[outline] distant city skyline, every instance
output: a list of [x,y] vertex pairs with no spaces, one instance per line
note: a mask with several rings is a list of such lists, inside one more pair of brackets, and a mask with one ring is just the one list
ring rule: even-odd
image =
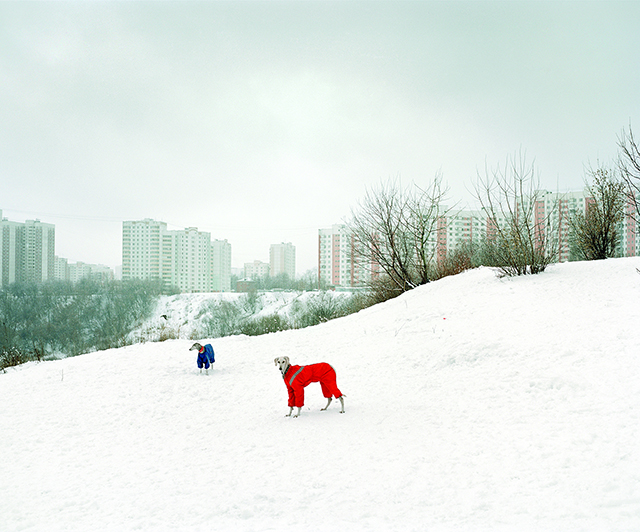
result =
[[[253,254],[254,258],[239,265],[233,256],[233,242],[229,242],[231,253],[229,273],[233,270],[242,272],[242,276],[247,276],[247,266],[251,272],[250,277],[256,275],[262,276],[266,270],[273,277],[274,265],[274,249],[279,250],[276,254],[279,265],[276,272],[281,273],[280,268],[284,268],[285,262],[288,262],[286,273],[292,277],[300,277],[309,271],[316,271],[326,284],[332,284],[329,279],[333,279],[333,266],[329,270],[329,265],[333,263],[333,255],[332,248],[329,244],[329,237],[333,235],[342,240],[346,239],[343,223],[337,222],[324,227],[316,228],[314,238],[316,253],[313,267],[302,270],[298,269],[296,262],[296,246],[292,243],[272,243],[264,245],[265,252]],[[638,254],[640,247],[640,232],[630,232],[625,217],[624,228],[624,237],[622,243],[622,251],[625,256]],[[341,279],[338,284],[345,284],[347,279],[360,279],[354,284],[361,284],[362,279],[366,279],[367,275],[362,271],[350,270],[352,264],[342,264],[337,279]],[[562,193],[548,191],[548,197],[556,201],[562,197],[569,201],[576,201],[576,198],[584,198],[586,191],[583,186],[581,189]],[[454,210],[454,217],[461,216],[476,223],[482,218],[478,210],[458,208]],[[62,257],[69,262],[76,262],[80,264],[92,264],[96,266],[107,266],[112,269],[118,278],[123,266],[122,260],[114,265],[96,264],[81,260],[72,261],[67,257]],[[568,249],[566,244],[559,257],[560,261],[568,260]],[[347,262],[346,248],[341,250],[338,264]],[[455,231],[448,236],[450,247],[458,242]],[[188,226],[173,233],[190,230],[200,232],[198,227]],[[38,219],[34,221],[42,225],[55,227],[55,225]],[[15,223],[25,223],[8,220],[0,208],[0,218]],[[464,237],[464,229],[457,228],[457,233]],[[168,223],[158,220],[154,221],[168,227]],[[63,256],[56,251],[56,258]],[[326,244],[321,242],[326,237]],[[269,260],[262,260],[266,255]],[[222,241],[227,239],[213,239]],[[31,223],[35,220],[26,220]]]
[[[74,265],[55,250],[56,233],[55,225],[38,219],[21,222],[8,219],[0,208],[0,242],[5,250],[5,256],[0,257],[0,285],[4,286],[19,280],[44,281],[50,279],[62,279],[74,281],[84,277],[113,278],[115,272],[117,278],[163,278],[168,286],[175,286],[184,291],[227,291],[231,289],[230,278],[234,270],[238,276],[250,278],[270,276],[275,277],[284,272],[291,278],[301,277],[310,270],[316,270],[319,281],[327,286],[360,286],[366,283],[375,267],[359,264],[353,260],[352,240],[347,225],[338,223],[316,229],[317,252],[316,263],[319,267],[296,272],[296,246],[290,243],[269,244],[269,263],[256,259],[245,263],[240,267],[233,265],[233,244],[225,240],[211,239],[211,235],[191,226],[178,231],[169,230],[166,221],[147,219],[122,222],[121,263],[113,268],[78,260]],[[434,260],[439,260],[463,241],[478,241],[487,231],[487,214],[482,211],[456,208],[444,214],[444,223],[438,225],[438,232],[431,235],[430,244]],[[588,189],[584,187],[580,190],[563,193],[544,191],[537,202],[536,215],[556,213],[561,236],[558,241],[558,262],[570,260],[568,216],[575,211],[584,212],[589,200]],[[623,257],[637,255],[640,250],[640,230],[633,216],[635,209],[630,200],[625,206],[625,214],[621,223],[620,253]],[[150,232],[155,231],[155,241],[151,242]],[[172,265],[169,271],[163,270],[170,261]],[[193,262],[190,270],[184,267]]]
[[346,220],[369,189],[390,178],[424,186],[438,173],[451,188],[451,197],[468,203],[478,170],[490,169],[521,149],[536,164],[543,189],[562,192],[581,188],[588,164],[612,162],[617,155],[617,136],[630,125],[640,131],[640,69],[633,68],[633,51],[637,48],[640,2],[610,0],[541,2],[532,0],[510,2],[463,0],[458,2],[386,0],[371,2],[280,1],[206,2],[70,2],[0,2],[0,206],[12,220],[38,219],[57,225],[56,252],[70,260],[116,267],[120,263],[121,221],[149,218],[166,221],[171,231],[191,226],[232,243],[234,267],[258,259],[268,262],[270,243],[289,242],[296,246],[297,271],[301,273],[317,266],[317,230]]

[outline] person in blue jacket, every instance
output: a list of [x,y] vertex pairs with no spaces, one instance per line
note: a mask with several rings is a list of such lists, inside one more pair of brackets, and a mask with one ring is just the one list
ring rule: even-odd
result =
[[199,343],[194,343],[190,349],[190,351],[197,350],[198,352],[197,364],[200,369],[200,374],[202,371],[203,366],[207,374],[210,366],[215,362],[214,355],[214,351],[210,343],[203,346]]

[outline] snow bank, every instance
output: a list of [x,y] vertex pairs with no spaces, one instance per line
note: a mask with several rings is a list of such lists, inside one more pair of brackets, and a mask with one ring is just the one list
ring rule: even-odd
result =
[[[188,339],[146,344],[12,369],[0,377],[0,528],[4,531],[426,531],[609,531],[640,530],[640,361],[640,258],[555,265],[539,276],[500,279],[489,269],[478,269],[426,285],[392,301],[316,327],[255,337],[230,337],[213,341],[217,361],[209,376],[199,375]],[[286,418],[286,389],[272,360],[282,354],[298,364],[329,361],[338,372],[338,385],[346,395],[346,414],[339,414],[338,402],[326,412],[318,384],[309,386],[301,418]]]
[[[192,339],[202,336],[202,331],[207,330],[206,321],[211,319],[212,307],[223,302],[231,303],[241,307],[249,295],[242,293],[189,293],[169,296],[161,296],[157,306],[151,317],[143,323],[141,327],[132,333],[132,338],[136,341],[156,341],[164,336],[176,339]],[[290,317],[291,311],[296,304],[305,305],[315,298],[331,297],[341,300],[351,297],[351,292],[313,291],[276,291],[272,292],[259,292],[256,297],[256,307],[253,313],[247,308],[245,314],[254,318],[279,314],[287,318]]]

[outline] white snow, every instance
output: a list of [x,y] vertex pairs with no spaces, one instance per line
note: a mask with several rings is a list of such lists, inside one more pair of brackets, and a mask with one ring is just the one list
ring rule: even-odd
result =
[[[56,361],[25,365],[0,376],[0,530],[5,531],[497,531],[640,531],[640,273],[640,258],[554,265],[541,275],[499,279],[491,269],[481,268],[423,286],[389,302],[316,327],[255,337],[234,337],[212,340],[217,360],[209,376],[199,375],[189,339],[148,343]],[[337,400],[326,413],[319,385],[309,386],[301,418],[287,418],[287,391],[272,359],[283,354],[298,364],[327,361],[338,371],[338,385],[345,395],[346,414],[340,414]]]
[[[224,293],[191,293],[168,296],[161,296],[157,306],[151,317],[142,324],[140,328],[132,333],[132,338],[155,341],[163,335],[184,339],[193,339],[199,336],[199,332],[206,329],[205,321],[211,318],[211,310],[210,306],[225,302],[237,304],[241,309],[243,300],[247,298],[249,294],[228,292]],[[314,299],[328,297],[335,298],[339,301],[351,296],[351,292],[317,291],[267,291],[256,294],[256,307],[255,312],[246,311],[245,316],[256,318],[278,314],[290,319],[293,306],[297,303],[305,305]]]

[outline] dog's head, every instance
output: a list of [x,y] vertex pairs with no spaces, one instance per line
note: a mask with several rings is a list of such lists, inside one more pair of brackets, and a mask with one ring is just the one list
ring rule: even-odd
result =
[[284,356],[286,357],[277,357],[273,360],[275,364],[281,372],[283,376],[284,376],[290,365],[289,357]]

